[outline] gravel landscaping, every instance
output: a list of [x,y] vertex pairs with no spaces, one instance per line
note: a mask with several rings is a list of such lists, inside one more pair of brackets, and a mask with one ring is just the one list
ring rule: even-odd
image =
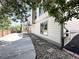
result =
[[59,48],[52,44],[34,35],[31,35],[31,38],[35,48],[37,56],[36,59],[77,59],[77,58],[69,54],[63,50],[60,50]]

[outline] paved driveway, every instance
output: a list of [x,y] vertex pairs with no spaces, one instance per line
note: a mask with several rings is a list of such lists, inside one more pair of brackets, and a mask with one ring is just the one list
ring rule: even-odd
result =
[[18,40],[14,41],[10,42],[12,41],[7,42],[9,41],[1,41],[0,44],[0,59],[35,59],[36,53],[35,55],[35,50],[31,40],[31,38],[26,36],[27,37],[22,38]]
[[79,56],[79,34],[77,35],[73,38],[72,39],[65,47],[66,49],[78,54]]

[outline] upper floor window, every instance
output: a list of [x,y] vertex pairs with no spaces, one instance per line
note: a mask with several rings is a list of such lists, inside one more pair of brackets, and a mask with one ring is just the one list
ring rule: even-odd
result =
[[43,7],[39,7],[39,16],[43,14],[44,12],[44,11]]

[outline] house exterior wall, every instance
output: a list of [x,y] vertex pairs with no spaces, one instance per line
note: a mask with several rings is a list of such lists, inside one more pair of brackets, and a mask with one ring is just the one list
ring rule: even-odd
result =
[[[42,11],[39,15],[39,8],[37,8],[36,12],[37,18],[35,22],[35,24],[32,24],[32,14],[31,17],[27,18],[30,19],[30,23],[33,25],[31,27],[31,31],[32,33],[42,37],[48,40],[53,41],[61,45],[61,29],[60,25],[56,22],[55,21],[54,17],[49,17],[47,12],[45,13],[44,12],[42,9]],[[79,23],[77,19],[76,21],[73,17],[74,21],[68,21],[66,25],[65,26],[69,31],[69,36],[67,36],[64,34],[63,37],[65,35],[64,44],[65,45],[69,43],[76,34],[77,33],[78,35],[79,31],[78,24],[79,26]],[[41,34],[40,31],[40,24],[44,22],[47,21],[48,25],[48,31],[47,29],[48,33],[49,34],[45,35]],[[66,33],[66,30],[63,32]],[[41,13],[43,13],[45,14],[42,14],[41,16]],[[74,35],[73,33],[74,31]],[[76,33],[75,34],[75,32],[76,32]]]
[[[31,31],[32,33],[47,39],[48,40],[55,42],[59,44],[61,44],[61,29],[59,28],[61,28],[59,24],[56,22],[55,23],[55,18],[53,17],[49,17],[47,12],[37,18],[35,22],[36,23],[31,26]],[[44,23],[46,20],[48,24],[47,28],[48,26],[48,31],[47,29],[48,34],[46,35],[41,34],[40,31],[40,25],[43,21]]]

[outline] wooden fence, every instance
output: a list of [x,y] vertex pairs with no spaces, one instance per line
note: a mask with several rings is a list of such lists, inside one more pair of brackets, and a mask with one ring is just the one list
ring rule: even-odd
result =
[[10,34],[12,32],[9,30],[3,30],[3,34],[2,35],[2,30],[0,30],[0,37]]

